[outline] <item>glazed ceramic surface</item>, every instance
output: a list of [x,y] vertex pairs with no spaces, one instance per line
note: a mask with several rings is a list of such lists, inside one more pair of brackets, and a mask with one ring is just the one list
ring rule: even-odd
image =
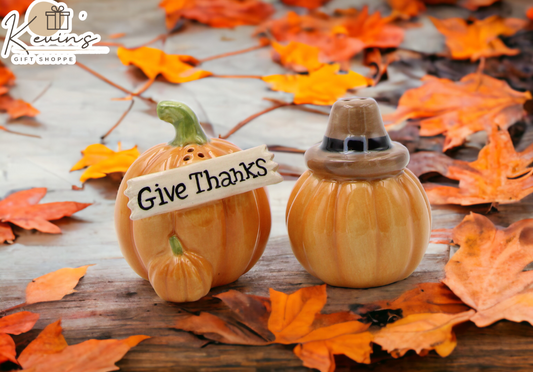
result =
[[[381,116],[374,100],[357,99],[337,102],[333,108],[328,130],[324,141],[308,150],[305,156],[309,170],[301,176],[291,194],[286,211],[286,219],[291,245],[295,255],[308,272],[331,285],[346,287],[361,288],[385,285],[408,277],[420,263],[428,244],[431,228],[431,210],[426,194],[417,178],[406,168],[409,158],[407,149],[398,143],[390,141],[381,121]],[[342,148],[335,152],[335,143],[339,143]]]
[[183,112],[190,120],[174,120],[177,124],[192,127],[177,133],[177,139],[169,144],[161,144],[153,147],[141,155],[128,170],[119,188],[115,211],[115,222],[121,250],[129,265],[143,278],[149,280],[159,296],[168,301],[181,302],[194,301],[206,295],[212,287],[223,285],[234,281],[253,267],[262,254],[267,242],[271,225],[270,208],[266,193],[263,188],[236,195],[188,209],[166,213],[133,221],[129,217],[131,212],[127,206],[128,198],[123,194],[130,178],[184,166],[239,151],[239,147],[220,139],[207,139],[198,123],[195,115],[190,109]]

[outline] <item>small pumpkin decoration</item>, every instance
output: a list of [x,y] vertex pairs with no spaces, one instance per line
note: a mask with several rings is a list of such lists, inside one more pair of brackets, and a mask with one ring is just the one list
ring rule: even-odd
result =
[[206,295],[211,288],[233,282],[253,267],[264,251],[271,228],[271,216],[269,203],[264,187],[191,208],[157,215],[134,221],[130,220],[130,210],[127,205],[129,200],[124,194],[129,179],[140,176],[188,165],[240,151],[233,143],[220,139],[208,139],[193,111],[183,103],[164,101],[158,104],[157,111],[159,118],[175,126],[176,138],[169,143],[156,145],[142,154],[131,166],[126,173],[119,189],[115,209],[115,222],[119,243],[124,257],[137,274],[150,281],[157,294],[166,301],[181,302],[195,301]]
[[409,152],[402,144],[391,141],[384,127],[377,103],[372,98],[354,98],[338,100],[332,108],[326,134],[322,143],[312,147],[304,153],[308,169],[298,180],[290,196],[286,213],[286,220],[292,249],[295,255],[308,272],[331,285],[344,287],[361,288],[385,285],[408,277],[420,263],[429,241],[431,226],[431,210],[425,191],[415,175],[406,167],[409,161]]

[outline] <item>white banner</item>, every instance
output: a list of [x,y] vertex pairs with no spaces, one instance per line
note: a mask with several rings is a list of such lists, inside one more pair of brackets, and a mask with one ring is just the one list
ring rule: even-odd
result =
[[277,172],[278,164],[272,161],[273,154],[268,151],[265,144],[254,148],[195,163],[181,167],[130,179],[125,194],[129,199],[128,206],[132,212],[130,216],[130,220],[136,220],[160,214],[192,207],[212,201],[221,199],[282,181],[282,176]]

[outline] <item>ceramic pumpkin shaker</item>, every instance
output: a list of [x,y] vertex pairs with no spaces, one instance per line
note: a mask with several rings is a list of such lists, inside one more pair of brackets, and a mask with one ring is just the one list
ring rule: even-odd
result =
[[238,147],[227,141],[215,138],[209,139],[201,127],[194,112],[186,104],[170,101],[163,101],[158,104],[157,111],[159,118],[170,123],[175,127],[176,135],[172,141],[154,146],[142,154],[132,165],[126,173],[118,192],[115,209],[115,224],[121,250],[126,260],[136,273],[149,281],[158,295],[165,300],[176,302],[195,301],[206,295],[211,288],[233,282],[253,267],[263,253],[271,229],[271,216],[269,204],[265,190],[261,188],[186,209],[174,211],[137,220],[130,220],[130,210],[127,205],[129,200],[124,194],[128,180],[140,176],[188,165],[240,151]]
[[331,285],[344,287],[361,288],[380,286],[404,279],[412,273],[421,261],[429,241],[431,226],[431,210],[425,191],[416,176],[406,167],[409,161],[409,151],[399,143],[391,141],[384,127],[378,105],[372,98],[355,98],[337,100],[332,108],[325,136],[322,142],[305,151],[305,160],[309,169],[298,180],[290,196],[286,212],[286,219],[292,251],[309,273]]

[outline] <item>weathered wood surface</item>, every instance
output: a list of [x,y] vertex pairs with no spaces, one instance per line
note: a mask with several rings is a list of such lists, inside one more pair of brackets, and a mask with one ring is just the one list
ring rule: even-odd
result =
[[[24,302],[24,287],[31,279],[60,268],[94,264],[77,287],[77,292],[61,301],[33,305],[26,308],[42,315],[35,329],[16,338],[19,351],[48,324],[61,317],[67,341],[72,344],[89,339],[123,338],[135,334],[154,336],[130,351],[118,365],[125,371],[168,371],[229,370],[234,371],[305,370],[290,346],[246,347],[213,344],[171,327],[182,311],[201,311],[221,308],[219,301],[210,297],[196,303],[176,305],[160,300],[147,282],[136,276],[123,259],[117,244],[113,224],[113,210],[118,181],[109,178],[89,181],[83,191],[73,191],[70,186],[78,183],[80,172],[68,173],[69,169],[80,157],[80,150],[93,143],[115,123],[130,103],[110,100],[123,94],[74,66],[13,66],[19,80],[14,94],[31,101],[45,91],[33,104],[42,112],[35,120],[21,119],[6,124],[10,129],[40,135],[41,139],[22,137],[0,132],[0,198],[13,191],[33,187],[49,187],[49,193],[42,202],[71,200],[95,204],[73,217],[57,221],[64,235],[49,235],[16,229],[17,239],[14,245],[0,245],[0,310]],[[457,327],[458,346],[451,356],[443,359],[432,353],[424,359],[412,354],[396,361],[378,351],[371,366],[357,366],[357,370],[387,371],[508,370],[533,371],[533,328],[527,324],[499,323],[480,330],[470,323]],[[157,81],[145,95],[153,98],[185,100],[199,112],[201,121],[209,123],[214,135],[226,132],[239,121],[267,107],[263,97],[284,98],[285,94],[268,91],[262,82],[252,79],[211,79],[178,85]],[[302,287],[321,283],[302,268],[291,253],[284,224],[284,209],[294,180],[269,187],[273,216],[272,237],[263,257],[251,271],[230,285],[214,289],[210,295],[233,289],[257,295],[268,295],[268,287],[290,292]],[[128,33],[121,41],[130,46],[138,45],[165,31],[162,11],[156,7],[159,0],[128,2],[116,0],[73,0],[68,3],[75,11],[87,10],[88,21],[75,23],[74,30],[78,32],[89,30],[106,36],[118,32]],[[305,149],[322,138],[326,122],[325,116],[288,109],[280,109],[259,118],[230,138],[244,149],[264,143],[290,146]],[[328,287],[329,301],[325,311],[347,310],[348,305],[395,297],[419,283],[440,281],[450,253],[446,245],[431,245],[420,267],[409,279],[385,287],[363,290]],[[188,24],[186,30],[171,37],[163,48],[168,52],[189,54],[202,58],[254,45],[251,26],[230,30],[214,30],[200,25]],[[113,148],[119,140],[126,149],[137,144],[142,151],[173,136],[173,127],[156,119],[153,105],[137,100],[132,110],[121,125],[105,142]],[[268,50],[263,50],[206,63],[203,67],[219,74],[270,74],[285,71],[270,61]],[[83,56],[78,59],[122,86],[133,89],[144,83],[145,77],[118,62],[113,48],[108,56]],[[403,47],[426,52],[441,51],[443,39],[424,16],[421,21],[423,29],[410,29]],[[520,203],[502,206],[488,217],[502,227],[532,215],[533,196]],[[434,228],[453,228],[469,211],[484,212],[486,205],[474,208],[448,207],[433,208]],[[372,95],[387,90],[401,91],[418,83],[410,77],[390,70],[389,81],[359,93]],[[304,166],[301,154],[276,154],[278,162],[300,169]],[[469,12],[449,7],[431,8],[437,17],[466,16]],[[507,2],[504,8],[508,15],[521,16],[528,0]],[[361,5],[364,1],[335,0],[328,5],[328,9]],[[529,128],[518,145],[520,150],[533,141],[533,136]],[[456,155],[464,159],[475,157],[476,149],[467,147]],[[339,370],[353,368],[345,358],[338,358]],[[373,9],[384,9],[383,3],[367,1]],[[353,68],[364,71],[357,59]],[[390,107],[382,105],[383,112],[391,111]],[[421,76],[422,71],[413,71],[414,76]]]

